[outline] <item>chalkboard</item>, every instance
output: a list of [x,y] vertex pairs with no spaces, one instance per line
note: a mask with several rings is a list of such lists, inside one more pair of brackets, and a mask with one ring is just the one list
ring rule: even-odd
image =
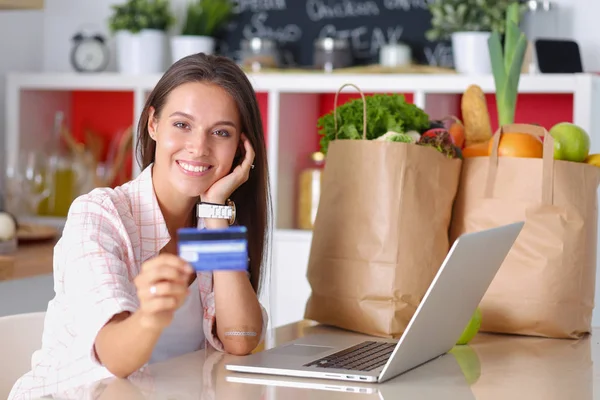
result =
[[228,27],[219,35],[219,48],[221,53],[238,60],[241,39],[257,36],[276,40],[284,63],[288,66],[307,67],[313,65],[314,43],[316,39],[324,37],[347,38],[350,42],[356,66],[377,63],[379,59],[379,50],[383,44],[399,41],[411,45],[414,61],[420,64],[444,67],[453,67],[451,45],[447,42],[430,42],[425,37],[425,33],[431,26],[431,15],[427,8],[427,3],[432,0],[233,0],[235,15]]

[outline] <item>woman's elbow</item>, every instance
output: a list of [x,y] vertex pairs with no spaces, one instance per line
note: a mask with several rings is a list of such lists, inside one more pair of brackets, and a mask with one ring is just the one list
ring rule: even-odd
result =
[[105,367],[111,374],[117,378],[122,379],[127,379],[134,371],[130,371],[123,368],[120,368],[116,366],[109,365],[105,365]]
[[252,340],[244,339],[246,340],[232,341],[223,343],[224,348],[227,353],[237,356],[245,356],[250,354],[259,344],[257,340]]

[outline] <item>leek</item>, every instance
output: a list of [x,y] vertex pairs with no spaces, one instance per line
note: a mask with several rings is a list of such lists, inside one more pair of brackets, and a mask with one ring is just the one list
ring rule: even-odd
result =
[[499,125],[501,126],[514,123],[517,100],[519,82],[525,54],[527,47],[527,40],[525,35],[518,27],[520,16],[520,8],[518,3],[514,3],[509,6],[506,16],[506,20],[504,52],[502,50],[500,35],[499,31],[494,31],[488,40],[488,44],[492,68],[496,91],[496,96]]

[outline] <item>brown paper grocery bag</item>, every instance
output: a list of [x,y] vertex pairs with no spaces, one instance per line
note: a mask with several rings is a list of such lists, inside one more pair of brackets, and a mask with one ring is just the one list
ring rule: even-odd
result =
[[[449,249],[448,233],[452,207],[458,185],[461,159],[450,159],[433,149],[413,144],[366,140],[366,107],[363,114],[363,140],[335,140],[330,144],[323,176],[321,196],[314,226],[307,276],[312,292],[306,307],[305,317],[326,324],[362,333],[384,337],[397,337],[401,335],[420,302]],[[367,102],[361,92],[365,108]]]
[[[493,149],[490,157],[476,157],[463,160],[461,179],[454,209],[450,238],[454,239],[463,233],[481,230],[521,220],[526,221],[522,231],[483,299],[481,305],[483,331],[563,338],[578,338],[590,331],[594,301],[597,243],[597,190],[600,180],[600,168],[589,164],[553,160],[554,140],[544,128],[531,125],[516,124],[503,127],[494,135]],[[498,157],[497,152],[500,136],[505,132],[521,132],[544,137],[544,159],[528,158]]]

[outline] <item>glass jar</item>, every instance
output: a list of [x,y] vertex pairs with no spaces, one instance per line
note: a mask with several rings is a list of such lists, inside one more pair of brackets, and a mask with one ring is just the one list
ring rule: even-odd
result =
[[334,69],[339,68],[350,67],[352,64],[352,55],[350,45],[347,39],[336,39],[329,37],[323,38],[317,39],[314,44],[314,68],[323,70],[326,72],[330,72]]
[[321,191],[322,173],[325,161],[325,157],[323,153],[319,152],[311,153],[311,164],[299,174],[299,194],[297,214],[297,224],[299,229],[310,230],[313,228],[318,207]]
[[47,192],[43,199],[39,204],[37,210],[37,214],[43,216],[66,217],[72,202],[82,193],[80,189],[82,181],[86,181],[91,182],[91,178],[83,175],[79,156],[63,142],[66,132],[63,124],[64,118],[64,113],[60,111],[55,114],[55,125],[52,140],[46,155],[45,169],[43,175],[43,181],[44,191]]
[[275,41],[271,39],[258,37],[254,37],[241,41],[241,62],[243,67],[251,69],[253,72],[257,72],[265,68],[278,68],[280,64],[280,58],[278,49]]

